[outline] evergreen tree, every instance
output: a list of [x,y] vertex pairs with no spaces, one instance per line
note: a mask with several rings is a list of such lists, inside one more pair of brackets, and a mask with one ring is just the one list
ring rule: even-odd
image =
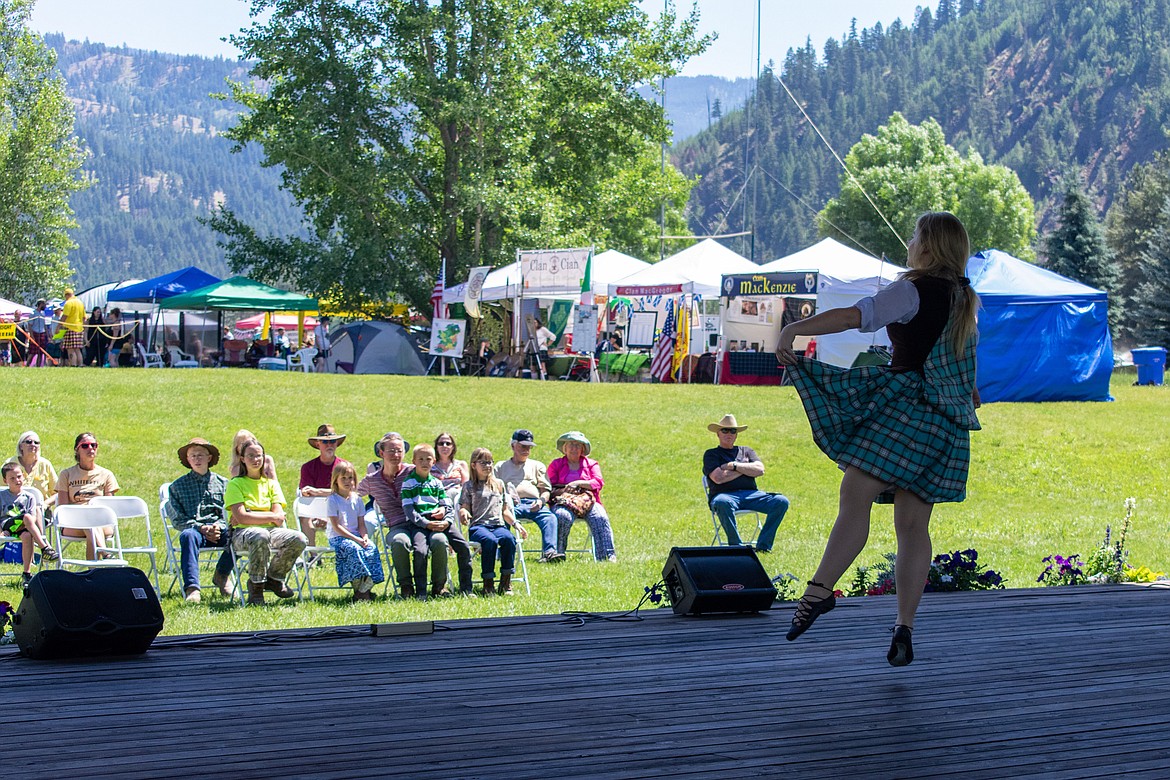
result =
[[1115,255],[1120,274],[1119,297],[1123,303],[1122,318],[1119,329],[1121,334],[1132,334],[1138,325],[1133,316],[1134,308],[1131,304],[1144,280],[1141,259],[1149,248],[1154,233],[1160,224],[1162,206],[1170,195],[1170,154],[1159,152],[1150,163],[1133,167],[1126,179],[1125,188],[1117,196],[1106,220],[1107,243]]
[[1135,335],[1141,343],[1165,346],[1170,346],[1170,196],[1163,203],[1158,226],[1154,229],[1140,262],[1144,279],[1135,292],[1133,304],[1136,325]]
[[1091,203],[1080,186],[1073,181],[1066,185],[1064,198],[1057,215],[1058,226],[1046,239],[1047,269],[1110,293],[1109,319],[1112,328],[1120,321],[1122,305],[1115,293],[1118,289],[1119,273],[1114,256],[1106,242],[1100,222]]

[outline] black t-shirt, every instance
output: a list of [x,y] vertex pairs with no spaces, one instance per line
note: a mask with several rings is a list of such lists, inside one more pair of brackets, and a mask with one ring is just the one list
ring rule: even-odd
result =
[[732,461],[743,463],[754,462],[760,460],[755,451],[750,447],[738,445],[729,449],[718,447],[705,451],[703,458],[703,474],[708,477],[708,494],[709,500],[718,494],[739,491],[758,490],[755,477],[745,476],[739,476],[725,483],[719,484],[710,479],[711,473],[716,469]]

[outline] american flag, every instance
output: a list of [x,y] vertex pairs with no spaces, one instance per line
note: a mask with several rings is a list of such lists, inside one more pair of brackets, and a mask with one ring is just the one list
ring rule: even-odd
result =
[[443,258],[438,277],[432,292],[432,320],[442,318],[443,310],[442,298],[445,290],[445,267],[446,263],[445,258]]
[[673,301],[668,299],[666,309],[666,319],[655,347],[650,370],[651,376],[661,381],[666,381],[672,373],[672,365],[675,343],[675,321]]

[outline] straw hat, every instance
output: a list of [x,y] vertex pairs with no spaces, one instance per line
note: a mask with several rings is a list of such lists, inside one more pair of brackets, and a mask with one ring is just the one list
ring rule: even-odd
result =
[[736,432],[746,430],[748,426],[739,426],[734,415],[730,414],[726,414],[718,423],[710,423],[707,427],[709,431],[717,433],[722,429],[727,428],[735,428]]
[[208,451],[210,455],[208,466],[211,467],[215,466],[219,461],[220,454],[218,449],[204,438],[196,437],[191,439],[188,443],[178,449],[178,457],[182,465],[187,468],[192,468],[189,463],[187,457],[189,449],[193,446],[198,446],[202,447]]
[[584,446],[584,455],[587,456],[591,453],[591,443],[580,431],[569,431],[558,437],[556,444],[557,450],[564,454],[564,444],[570,441],[579,443]]
[[346,440],[346,435],[336,433],[334,427],[330,424],[323,424],[318,427],[316,436],[307,438],[310,447],[317,449],[316,442],[336,442],[339,446]]

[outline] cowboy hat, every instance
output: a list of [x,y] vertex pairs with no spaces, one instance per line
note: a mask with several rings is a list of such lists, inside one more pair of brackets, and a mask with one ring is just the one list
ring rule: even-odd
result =
[[198,446],[208,450],[210,457],[208,466],[213,468],[219,461],[219,450],[205,439],[198,437],[194,437],[185,445],[178,449],[178,457],[182,465],[187,468],[192,468],[189,463],[187,457],[189,449],[194,446]]
[[737,431],[741,431],[746,430],[748,426],[739,426],[734,415],[730,414],[726,414],[718,423],[710,423],[707,427],[709,431],[718,433],[721,429],[728,428],[733,428]]
[[579,443],[584,446],[584,455],[587,456],[591,453],[591,444],[584,434],[578,431],[569,431],[558,437],[556,444],[557,450],[564,454],[564,444],[570,441]]
[[330,424],[321,424],[317,430],[317,435],[313,437],[309,437],[307,441],[312,448],[317,449],[315,442],[335,442],[340,446],[347,437],[343,434],[336,434],[334,427]]

